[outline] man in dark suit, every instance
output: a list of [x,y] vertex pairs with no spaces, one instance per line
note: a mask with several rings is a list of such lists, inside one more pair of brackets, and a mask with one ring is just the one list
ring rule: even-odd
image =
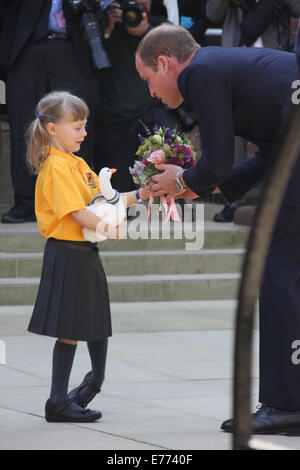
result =
[[[208,47],[201,49],[186,31],[177,27],[164,25],[147,34],[137,50],[136,65],[141,77],[147,81],[151,95],[159,98],[171,108],[179,106],[184,100],[190,103],[197,115],[203,154],[195,167],[185,171],[174,165],[156,165],[163,172],[152,178],[153,195],[158,196],[166,193],[170,197],[192,197],[201,196],[219,186],[229,203],[236,200],[257,184],[263,177],[269,159],[272,155],[272,146],[280,121],[291,104],[292,84],[297,78],[297,66],[295,54],[268,49]],[[279,214],[267,258],[260,296],[260,382],[259,401],[263,404],[253,416],[253,433],[300,433],[300,362],[295,349],[300,341],[300,252],[299,248],[300,232],[300,159],[296,163]],[[254,156],[233,167],[234,139],[236,135],[256,144],[260,148]],[[233,419],[222,423],[222,430],[233,432]]]
[[26,148],[24,134],[34,115],[35,106],[43,95],[55,89],[67,90],[83,98],[87,103],[90,109],[90,116],[87,128],[88,132],[88,137],[82,145],[80,154],[91,166],[93,162],[94,146],[94,117],[96,113],[98,101],[98,82],[92,61],[89,47],[83,37],[83,33],[80,23],[80,15],[73,15],[69,2],[62,0],[10,0],[8,12],[4,19],[0,42],[0,64],[6,71],[7,76],[6,85],[6,97],[11,139],[11,173],[14,192],[15,204],[2,218],[2,222],[9,223],[15,223],[35,220],[34,209],[34,199],[35,177],[29,173],[26,163]]
[[299,25],[297,38],[296,51],[298,64],[299,76],[300,74],[300,27]]

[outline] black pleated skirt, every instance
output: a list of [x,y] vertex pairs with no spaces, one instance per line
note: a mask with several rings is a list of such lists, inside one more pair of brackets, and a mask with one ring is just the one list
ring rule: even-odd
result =
[[30,332],[58,338],[87,341],[98,341],[112,335],[110,304],[107,281],[98,252],[97,245],[89,242],[77,242],[61,240],[51,238],[46,241],[41,278],[38,293],[33,312],[28,328]]

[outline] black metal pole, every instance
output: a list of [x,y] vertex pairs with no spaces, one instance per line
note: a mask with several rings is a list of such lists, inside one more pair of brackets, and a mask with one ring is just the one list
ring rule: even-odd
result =
[[272,165],[266,178],[260,202],[257,208],[253,224],[249,236],[240,285],[236,318],[234,364],[234,392],[233,401],[234,417],[233,450],[249,449],[249,441],[251,434],[251,420],[250,416],[251,394],[252,338],[254,311],[264,268],[265,261],[275,222],[292,169],[300,150],[300,105],[292,105],[288,118],[283,125],[273,153]]

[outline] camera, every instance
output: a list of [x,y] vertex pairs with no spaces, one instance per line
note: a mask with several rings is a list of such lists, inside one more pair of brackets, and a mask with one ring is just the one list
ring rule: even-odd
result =
[[145,10],[144,6],[135,0],[123,0],[120,5],[123,12],[122,18],[123,24],[127,27],[137,27],[141,22],[143,18],[143,13]]
[[[79,16],[81,19],[80,23],[84,33],[84,37],[90,47],[93,61],[96,69],[99,70],[110,68],[111,65],[107,55],[102,45],[103,33],[107,19],[105,12],[111,3],[117,0],[65,0],[70,16],[75,17]],[[120,0],[120,7],[123,11],[122,18],[123,24],[127,27],[135,27],[139,25],[143,18],[143,13],[145,10],[142,4],[141,4],[135,0]]]
[[112,66],[102,45],[102,40],[103,36],[102,29],[104,29],[105,19],[104,11],[113,0],[109,0],[101,3],[101,0],[66,0],[71,16],[81,16],[80,23],[84,33],[84,37],[90,47],[93,61],[96,69],[99,70],[109,68]]

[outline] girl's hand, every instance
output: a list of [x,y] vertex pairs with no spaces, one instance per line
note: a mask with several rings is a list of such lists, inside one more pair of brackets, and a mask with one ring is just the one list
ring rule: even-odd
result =
[[143,187],[139,189],[140,198],[144,201],[148,200],[150,196],[150,186],[148,185],[147,187]]
[[124,238],[127,232],[127,225],[125,221],[123,221],[120,225],[116,227],[106,223],[104,220],[100,220],[100,221],[97,225],[96,232],[105,235],[110,239],[117,240]]
[[127,233],[127,224],[125,220],[119,225],[120,226],[115,227],[115,235],[116,233],[114,240],[119,240],[125,237]]
[[[124,193],[120,193],[122,200],[124,204],[125,208],[130,207],[133,205],[137,204],[136,191],[137,190],[135,190],[128,192]],[[150,186],[146,186],[148,187],[139,188],[139,192],[140,198],[144,201],[148,200],[150,196]]]

